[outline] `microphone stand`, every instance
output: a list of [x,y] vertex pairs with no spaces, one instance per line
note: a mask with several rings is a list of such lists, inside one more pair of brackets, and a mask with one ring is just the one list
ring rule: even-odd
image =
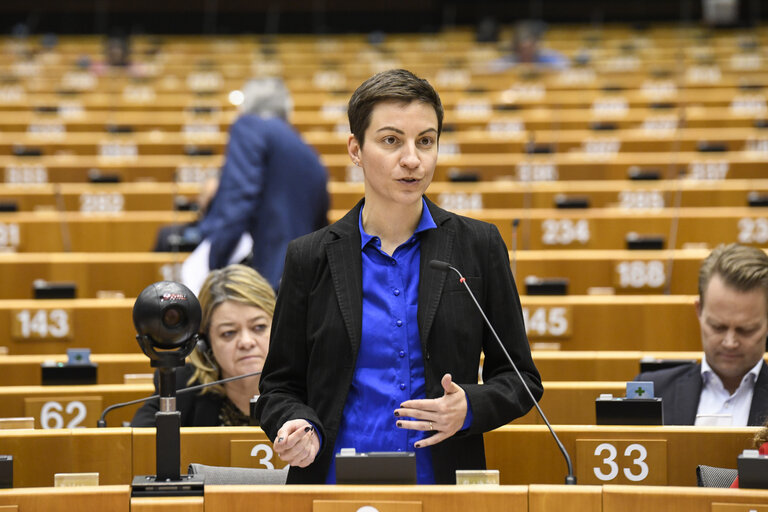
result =
[[576,485],[576,478],[573,472],[573,465],[567,451],[553,429],[515,364],[483,310],[468,285],[465,279],[458,269],[445,262],[436,260],[432,260],[429,265],[435,269],[443,271],[452,270],[459,276],[461,282],[465,287],[485,322],[490,331],[493,335],[506,358],[510,364],[523,385],[539,414],[542,418],[548,428],[565,459],[567,466],[568,473],[565,479],[565,485]]

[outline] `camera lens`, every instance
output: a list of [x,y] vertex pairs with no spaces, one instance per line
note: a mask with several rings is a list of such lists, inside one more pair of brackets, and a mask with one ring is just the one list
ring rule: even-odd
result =
[[168,307],[163,313],[162,319],[163,325],[169,328],[174,328],[179,326],[184,319],[184,315],[180,308],[176,307]]

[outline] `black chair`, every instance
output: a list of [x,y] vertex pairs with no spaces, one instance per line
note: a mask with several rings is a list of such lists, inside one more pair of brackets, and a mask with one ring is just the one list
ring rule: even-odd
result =
[[697,481],[698,487],[729,488],[736,478],[738,474],[738,470],[734,469],[715,467],[704,465],[698,465],[696,469]]
[[188,474],[192,475],[195,474],[205,476],[205,484],[210,485],[279,485],[285,484],[287,477],[289,465],[282,469],[247,468],[235,467],[211,466],[195,463],[190,463],[188,469]]

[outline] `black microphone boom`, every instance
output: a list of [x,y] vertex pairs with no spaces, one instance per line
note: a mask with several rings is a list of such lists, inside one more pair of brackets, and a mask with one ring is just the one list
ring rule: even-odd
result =
[[[187,393],[212,386],[229,382],[249,377],[261,375],[262,371],[258,371],[227,378],[207,383],[197,385],[181,389],[176,391],[176,395]],[[113,404],[104,409],[97,423],[97,427],[102,428],[106,427],[106,415],[113,410],[119,408],[155,399],[160,397],[159,393],[154,395],[122,403]]]
[[452,270],[459,276],[459,280],[465,287],[496,341],[520,380],[531,399],[535,407],[548,428],[565,459],[567,465],[568,473],[565,480],[565,484],[570,485],[575,485],[576,481],[571,460],[566,449],[556,434],[532,393],[529,387],[523,378],[514,362],[504,346],[492,325],[459,270],[449,264],[449,263],[437,260],[431,260],[429,264],[431,268],[442,271]]

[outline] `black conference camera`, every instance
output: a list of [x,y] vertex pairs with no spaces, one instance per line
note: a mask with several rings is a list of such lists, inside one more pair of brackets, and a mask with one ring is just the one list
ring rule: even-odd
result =
[[137,340],[142,350],[151,360],[151,367],[172,368],[183,366],[185,358],[191,353],[197,343],[201,317],[201,308],[198,300],[192,291],[182,284],[169,281],[160,281],[152,284],[145,288],[136,299],[133,310],[133,322],[137,332]]

